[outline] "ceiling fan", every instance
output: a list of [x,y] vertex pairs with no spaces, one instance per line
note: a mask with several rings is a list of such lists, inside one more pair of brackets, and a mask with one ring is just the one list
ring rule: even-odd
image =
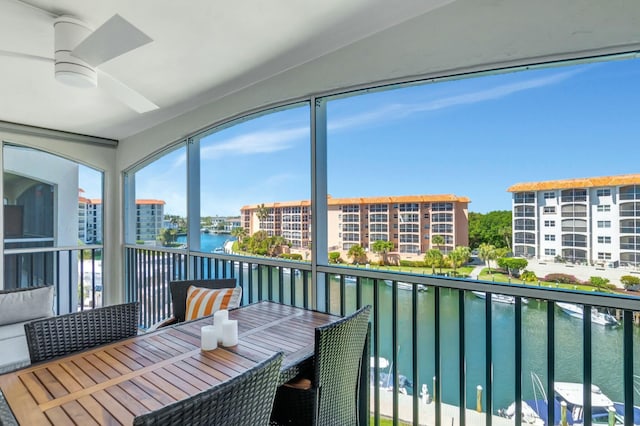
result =
[[115,14],[95,30],[91,30],[85,23],[75,17],[64,15],[58,16],[21,0],[16,1],[20,3],[45,13],[53,18],[55,49],[53,58],[47,58],[23,53],[0,50],[0,55],[21,57],[31,59],[45,60],[54,63],[54,71],[56,80],[66,85],[83,88],[92,88],[99,87],[138,113],[142,113],[157,109],[158,106],[137,92],[98,68],[101,64],[151,42],[151,38],[119,15]]

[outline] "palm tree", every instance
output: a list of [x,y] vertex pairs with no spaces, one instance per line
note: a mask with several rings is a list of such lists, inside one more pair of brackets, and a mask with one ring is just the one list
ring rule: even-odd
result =
[[435,246],[438,250],[442,252],[442,247],[445,243],[445,240],[443,236],[441,235],[433,235],[431,240],[432,246]]
[[239,244],[241,244],[244,239],[248,236],[248,232],[245,228],[241,227],[236,227],[231,230],[231,235],[237,238]]
[[511,251],[512,227],[503,227],[498,230],[498,234],[503,238],[506,244],[508,251]]
[[358,244],[351,246],[347,254],[348,258],[352,258],[354,263],[360,263],[360,262],[366,255],[366,253],[363,247]]
[[453,271],[454,275],[457,275],[457,267],[463,264],[468,261],[470,252],[468,247],[460,246],[457,247],[448,254],[448,257],[451,261],[453,267]]
[[442,260],[443,256],[439,249],[429,249],[425,254],[425,263],[432,268],[432,275],[435,275],[435,266],[439,266],[441,271]]
[[265,207],[264,203],[258,206],[256,210],[256,215],[260,223],[260,227],[262,230],[262,225],[264,221],[268,218],[269,214],[269,209]]
[[288,244],[288,242],[283,236],[277,235],[275,236],[274,236],[269,239],[269,243],[268,252],[270,256],[274,256],[276,255],[278,250],[283,246]]
[[478,256],[485,264],[489,269],[489,273],[491,273],[490,262],[491,260],[495,260],[496,256],[496,251],[494,246],[486,243],[482,243],[478,248]]
[[376,240],[372,246],[372,250],[376,253],[380,255],[382,264],[384,266],[387,262],[387,253],[394,248],[394,243],[390,241],[380,240]]

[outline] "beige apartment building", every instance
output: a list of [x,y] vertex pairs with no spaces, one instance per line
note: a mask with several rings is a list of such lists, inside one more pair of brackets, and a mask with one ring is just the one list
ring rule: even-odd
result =
[[571,262],[615,267],[620,266],[636,266],[640,264],[640,174],[581,178],[516,184],[506,189],[513,195],[513,247],[515,255],[535,258],[547,261],[555,259]]
[[[439,195],[390,196],[378,197],[340,198],[328,197],[328,215],[327,219],[329,251],[339,251],[345,253],[353,246],[357,244],[370,251],[373,243],[378,240],[390,241],[394,243],[394,250],[402,258],[415,258],[420,257],[433,246],[430,239],[435,235],[441,235],[446,243],[439,248],[446,253],[457,246],[468,246],[468,198],[449,194]],[[304,250],[310,248],[311,206],[309,200],[267,203],[241,207],[242,226],[252,234],[263,229],[269,236],[280,235],[290,242],[293,250]]]

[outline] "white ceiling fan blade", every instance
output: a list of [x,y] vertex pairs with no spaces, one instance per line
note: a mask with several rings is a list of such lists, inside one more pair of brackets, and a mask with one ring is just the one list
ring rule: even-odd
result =
[[9,51],[0,49],[0,56],[21,58],[45,62],[50,63],[55,63],[53,58],[36,55],[25,53]]
[[126,105],[130,108],[139,113],[143,113],[154,110],[159,108],[159,107],[139,93],[125,85],[105,72],[98,70],[98,86],[103,89]]
[[73,50],[71,54],[80,59],[95,67],[107,61],[153,41],[153,40],[137,28],[124,19],[120,15],[116,14],[93,32],[77,46]]

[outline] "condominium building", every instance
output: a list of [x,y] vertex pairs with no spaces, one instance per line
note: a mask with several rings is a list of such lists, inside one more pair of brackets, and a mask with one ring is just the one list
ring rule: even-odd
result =
[[[138,199],[136,202],[136,241],[155,241],[161,230],[164,226],[164,208],[165,202],[162,200]],[[103,218],[102,199],[88,199],[83,197],[79,197],[79,237],[83,242],[90,243],[98,243],[102,242],[103,228],[102,224]]]
[[[468,246],[468,198],[448,194],[442,195],[390,196],[383,197],[339,198],[328,197],[328,214],[327,221],[329,250],[346,252],[355,244],[371,251],[373,242],[380,240],[393,242],[396,252],[406,256],[419,255],[434,247],[431,241],[432,236],[441,235],[445,242],[439,248],[447,252],[458,246]],[[289,241],[293,248],[304,249],[310,246],[311,206],[308,200],[303,201],[267,203],[258,205],[244,206],[241,210],[242,226],[252,234],[260,230],[266,231],[268,235],[280,235]]]
[[639,265],[640,261],[640,174],[623,175],[514,184],[506,190],[512,193],[513,231],[513,249],[515,255],[548,260],[555,259],[580,263],[603,264],[611,266]]

